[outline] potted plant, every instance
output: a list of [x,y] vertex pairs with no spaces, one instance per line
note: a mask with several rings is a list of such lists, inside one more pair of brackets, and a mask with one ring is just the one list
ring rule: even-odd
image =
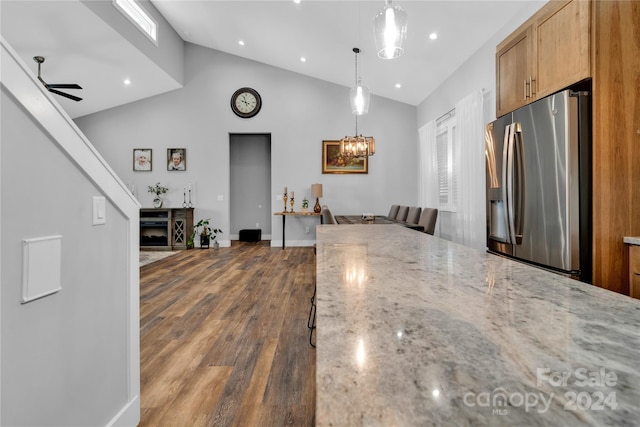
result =
[[308,200],[305,195],[302,201],[302,207],[301,212],[304,213],[308,212],[309,201]]
[[219,246],[218,242],[216,241],[217,233],[222,233],[222,229],[212,228],[209,225],[210,219],[200,219],[194,226],[194,230],[190,240],[193,242],[196,234],[199,234],[200,238],[200,248],[208,248],[211,241],[213,241],[213,245],[216,250]]
[[167,193],[168,192],[168,188],[163,186],[162,187],[158,181],[154,186],[148,186],[148,192],[151,193],[155,194],[155,196],[153,200],[153,204],[155,208],[159,208],[162,206],[163,200],[161,196],[161,194]]

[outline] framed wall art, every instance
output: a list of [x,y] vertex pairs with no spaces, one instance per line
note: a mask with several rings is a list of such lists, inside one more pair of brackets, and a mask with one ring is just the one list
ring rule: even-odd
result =
[[133,148],[133,171],[152,171],[152,149],[148,148]]
[[167,151],[167,171],[186,171],[186,148],[168,148]]
[[360,174],[368,174],[368,157],[347,157],[342,155],[340,151],[340,141],[334,140],[323,140],[322,163],[322,174],[347,174],[351,173]]

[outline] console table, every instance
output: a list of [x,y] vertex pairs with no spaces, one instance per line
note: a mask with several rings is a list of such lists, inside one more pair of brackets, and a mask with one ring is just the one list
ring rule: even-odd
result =
[[155,209],[140,209],[140,249],[167,250],[172,250],[187,249],[187,243],[190,234],[193,228],[193,214],[194,208],[159,208]]
[[322,214],[314,212],[277,212],[273,214],[277,216],[282,216],[282,249],[285,249],[285,232],[286,216],[316,216],[320,217],[320,223],[323,224]]

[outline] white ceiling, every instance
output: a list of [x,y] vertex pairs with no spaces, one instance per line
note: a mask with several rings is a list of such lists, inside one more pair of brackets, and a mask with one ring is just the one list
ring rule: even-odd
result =
[[[353,85],[355,77],[353,46],[362,49],[359,58],[362,81],[374,94],[417,106],[488,39],[526,6],[526,1],[451,1],[406,0],[394,2],[404,8],[408,15],[408,36],[403,57],[385,61],[376,57],[372,19],[385,1],[355,1],[303,0],[299,5],[290,0],[227,1],[209,0],[150,0],[184,40],[190,42],[349,87]],[[41,55],[47,58],[42,69],[43,78],[50,83],[79,83],[83,90],[69,92],[85,98],[79,103],[55,96],[73,118],[174,89],[177,83],[80,2],[67,0],[23,1],[1,0],[0,5],[2,35],[36,74],[38,66],[31,57]],[[125,88],[122,83],[126,76],[135,83]],[[427,37],[433,31],[439,35],[434,42]],[[308,58],[305,64],[299,60],[301,56]],[[239,46],[238,40],[244,40],[245,46]],[[531,0],[543,4],[544,0]]]

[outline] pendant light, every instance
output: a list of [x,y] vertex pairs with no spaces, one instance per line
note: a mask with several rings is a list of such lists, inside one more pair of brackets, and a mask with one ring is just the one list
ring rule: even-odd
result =
[[355,131],[354,136],[346,136],[340,140],[340,151],[343,156],[348,158],[373,156],[375,153],[375,139],[372,137],[365,137],[358,133],[358,123],[357,121],[358,117],[356,114],[355,119]]
[[340,140],[340,151],[343,156],[349,158],[371,156],[375,154],[375,139],[372,137],[364,137],[358,133],[358,116],[363,115],[368,113],[370,94],[368,88],[362,85],[358,72],[358,56],[360,49],[356,47],[352,49],[355,54],[355,66],[356,86],[351,89],[350,93],[352,113],[355,115],[355,131],[354,136],[346,136]]
[[407,13],[399,6],[393,6],[391,0],[386,0],[384,8],[380,9],[374,18],[374,31],[376,46],[378,50],[378,57],[385,59],[393,59],[401,56],[404,52],[403,43],[406,38],[407,30]]
[[370,98],[370,92],[368,88],[362,85],[358,70],[358,55],[360,52],[360,48],[354,47],[353,51],[355,55],[355,86],[350,91],[350,97],[352,114],[357,115],[363,115],[368,113]]

